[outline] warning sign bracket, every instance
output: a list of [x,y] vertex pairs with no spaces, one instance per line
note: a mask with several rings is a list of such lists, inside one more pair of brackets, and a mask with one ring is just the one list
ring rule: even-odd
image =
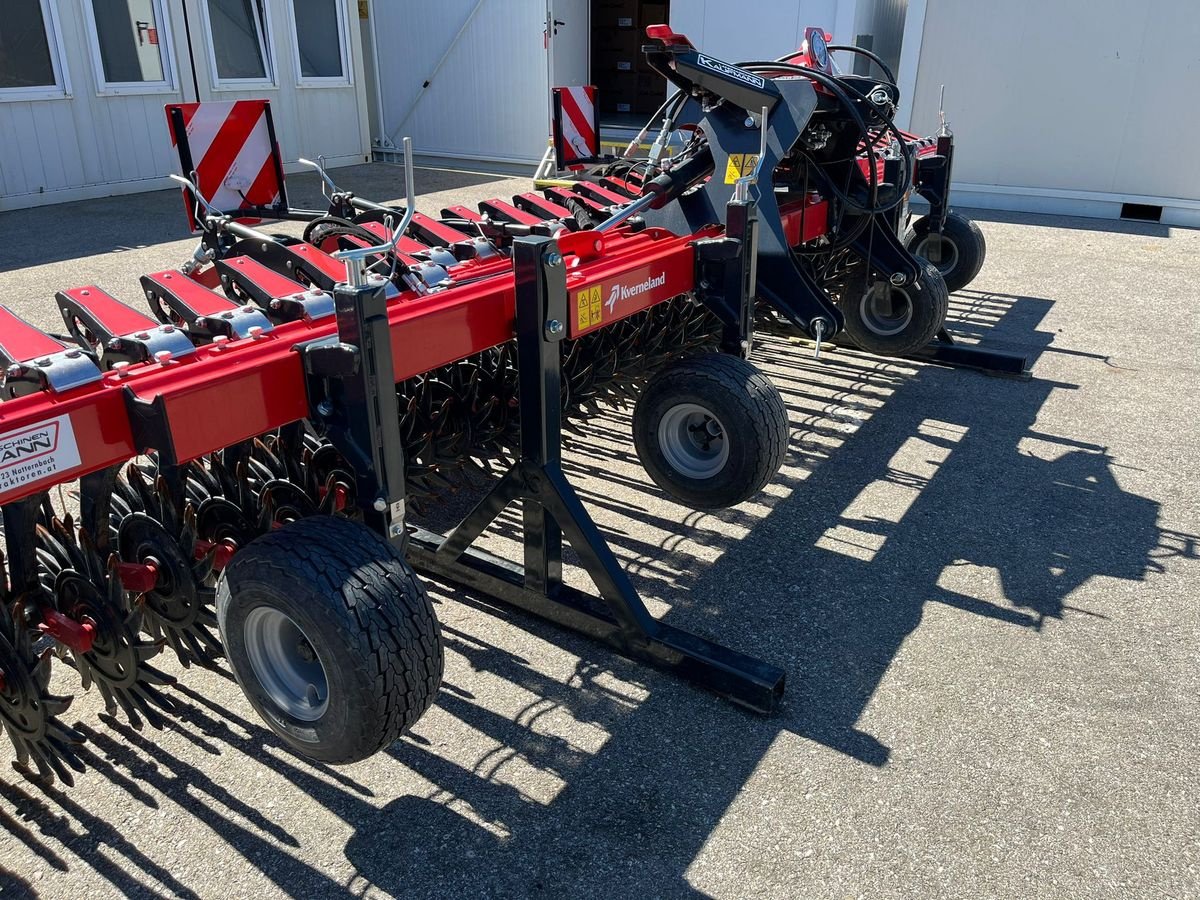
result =
[[[238,100],[234,101],[169,104],[165,107],[173,143],[178,153],[183,176],[193,179],[200,193],[216,208],[242,222],[251,224],[266,218],[289,218],[289,212],[283,163],[269,100]],[[202,230],[197,213],[197,202],[190,189],[182,189],[192,233]]]

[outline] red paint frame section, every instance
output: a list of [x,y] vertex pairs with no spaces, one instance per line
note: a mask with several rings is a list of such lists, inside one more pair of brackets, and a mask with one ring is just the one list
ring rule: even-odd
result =
[[[0,435],[35,426],[57,416],[69,415],[80,457],[80,465],[0,494],[0,503],[8,503],[128,459],[147,449],[137,446],[126,407],[125,392],[142,402],[157,402],[164,412],[178,461],[185,462],[306,417],[309,413],[304,373],[297,344],[337,335],[336,322],[330,317],[314,322],[298,321],[282,325],[257,337],[203,346],[184,359],[131,366],[123,372],[108,372],[100,381],[60,394],[43,392],[0,403]],[[423,297],[407,292],[390,303],[389,314],[396,381],[400,381],[478,353],[515,338],[515,287],[507,260],[500,259],[503,272]],[[694,287],[694,240],[709,233],[679,237],[658,228],[635,234],[591,234],[591,240],[564,240],[560,245],[568,266],[568,300],[581,290],[636,283],[662,272],[663,284],[641,292],[603,317],[603,326],[690,290]],[[568,330],[572,338],[593,330],[598,326]]]

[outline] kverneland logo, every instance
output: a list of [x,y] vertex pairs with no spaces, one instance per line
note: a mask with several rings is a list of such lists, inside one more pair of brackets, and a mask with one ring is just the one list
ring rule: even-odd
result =
[[613,312],[618,301],[625,300],[639,295],[658,287],[663,286],[666,282],[666,272],[660,274],[648,276],[644,281],[630,285],[614,284],[610,290],[606,303],[609,313]]
[[0,469],[28,458],[55,450],[57,434],[57,426],[52,426],[26,432],[0,440]]

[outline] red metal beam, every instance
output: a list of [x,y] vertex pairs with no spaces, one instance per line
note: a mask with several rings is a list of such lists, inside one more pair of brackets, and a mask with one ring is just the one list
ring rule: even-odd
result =
[[[160,404],[177,459],[182,463],[306,417],[308,408],[304,374],[297,344],[337,334],[335,321],[328,317],[313,322],[299,321],[283,324],[256,337],[202,346],[184,359],[134,365],[62,394],[43,392],[0,403],[0,503],[7,503],[130,458],[146,449],[137,445],[126,404],[127,393],[132,400]],[[694,289],[694,240],[708,233],[678,237],[658,228],[634,234],[581,232],[563,239],[571,313],[567,335],[576,337]],[[496,260],[505,270],[423,296],[408,291],[390,304],[389,314],[396,381],[436,369],[515,338],[515,288],[507,260]],[[587,322],[583,321],[578,297],[587,300]],[[592,297],[601,298],[600,312],[593,315]]]

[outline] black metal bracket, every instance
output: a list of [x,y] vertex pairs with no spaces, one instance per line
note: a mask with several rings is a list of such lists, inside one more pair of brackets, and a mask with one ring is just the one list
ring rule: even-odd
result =
[[930,204],[929,219],[935,225],[934,231],[940,233],[944,225],[949,208],[950,188],[952,173],[954,148],[952,135],[947,134],[937,137],[937,154],[920,158],[917,168],[915,190]]
[[[457,527],[444,537],[418,529],[411,534],[407,555],[415,568],[436,579],[473,588],[485,595],[487,601],[512,606],[606,642],[627,657],[673,672],[741,705],[764,713],[776,710],[784,688],[784,670],[656,620],[651,615],[561,469],[561,331],[549,323],[566,321],[567,299],[564,262],[553,239],[533,236],[513,241],[517,318],[517,349],[520,379],[521,458]],[[511,502],[522,500],[525,551],[522,564],[515,564],[471,546]],[[562,584],[562,541],[564,534],[600,592],[596,597]]]
[[[756,117],[729,103],[704,108],[697,99],[688,99],[677,121],[696,122],[707,137],[710,156],[693,158],[696,163],[705,162],[712,175],[697,189],[680,196],[676,201],[643,213],[648,226],[662,226],[677,234],[692,233],[713,222],[724,221],[730,201],[734,198],[737,178],[749,161],[761,171],[757,201],[758,223],[756,293],[803,333],[814,337],[819,331],[827,336],[843,329],[845,317],[825,290],[803,266],[799,265],[790,245],[771,180],[777,167],[795,144],[819,104],[811,83],[802,79],[767,81],[771,91],[781,102],[773,104],[766,123],[766,154],[759,160],[762,136]],[[671,172],[679,175],[689,163],[682,163]],[[753,112],[761,117],[761,107]]]
[[1019,353],[1012,353],[957,343],[949,331],[943,327],[934,340],[924,348],[905,357],[948,366],[973,369],[987,374],[1028,380],[1031,376],[1027,355]]
[[756,202],[749,200],[730,200],[726,207],[726,229],[723,237],[697,240],[693,245],[696,252],[696,297],[719,318],[723,325],[721,345],[722,352],[749,358],[753,340],[758,248],[758,220]]
[[[5,564],[8,572],[10,593],[15,597],[29,592],[37,592],[39,581],[38,577],[39,567],[36,550],[36,527],[38,512],[45,494],[39,493],[15,502],[6,504],[0,510],[0,519],[3,523],[6,555]],[[0,578],[0,597],[4,591],[4,586]]]
[[366,524],[401,547],[406,543],[405,516],[404,448],[398,425],[399,418],[385,286],[340,284],[333,290],[338,338],[310,342],[299,347],[307,378],[311,421],[322,429],[355,472],[356,494]]

